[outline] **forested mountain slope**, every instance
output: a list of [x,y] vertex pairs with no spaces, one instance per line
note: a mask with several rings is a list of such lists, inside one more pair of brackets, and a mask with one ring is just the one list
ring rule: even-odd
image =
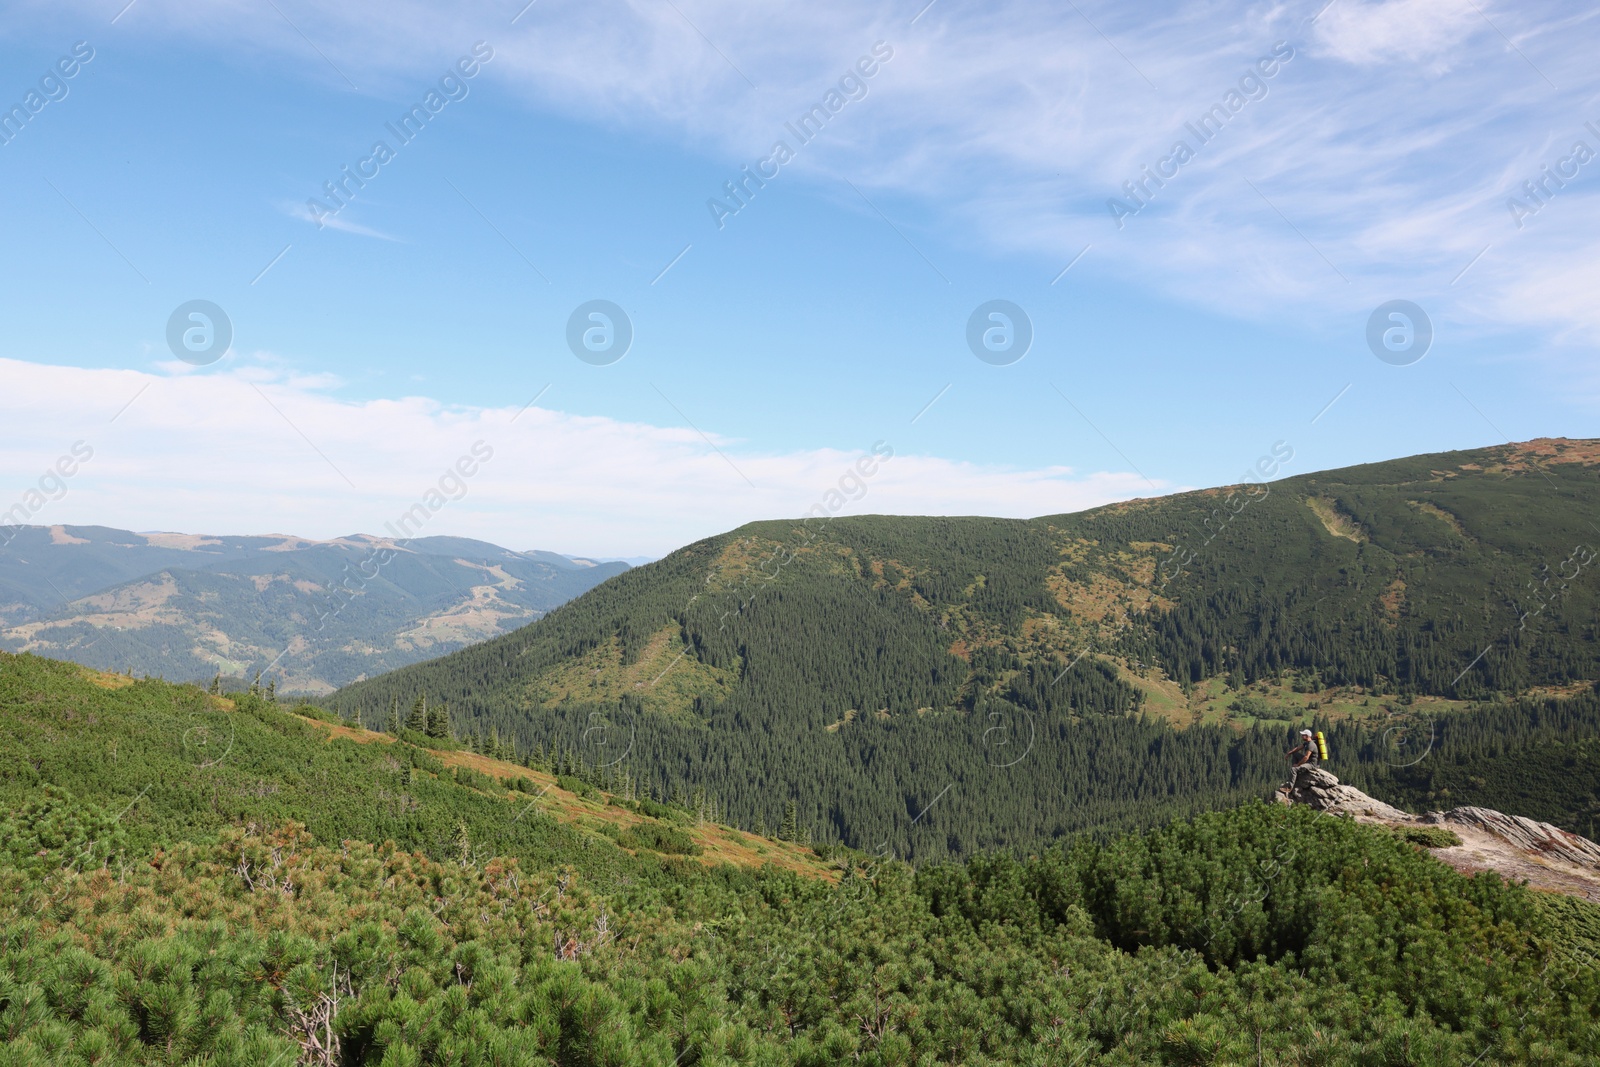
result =
[[[1587,1065],[1600,1038],[1600,908],[1508,884],[1490,872],[1466,879],[1393,832],[1308,810],[1255,804],[1104,841],[1084,837],[1023,857],[1000,854],[915,869],[890,858],[838,851],[829,872],[806,850],[769,841],[776,863],[744,867],[671,852],[674,834],[726,834],[679,811],[583,799],[562,785],[540,795],[445,768],[522,770],[449,749],[449,739],[384,741],[284,710],[247,692],[215,697],[192,687],[98,676],[72,664],[0,654],[0,1061],[25,1067],[58,1063],[259,1067],[264,1064],[667,1066],[822,1065],[1319,1063],[1333,1067],[1490,1062]],[[609,812],[627,816],[636,846],[596,825]]]
[[266,668],[278,688],[323,693],[362,677],[450,651],[526,623],[627,568],[622,563],[596,564],[545,552],[519,552],[461,537],[382,538],[358,535],[320,542],[291,536],[214,536],[135,532],[95,526],[0,527],[0,647],[70,659],[94,667],[191,680],[221,674],[247,678]]
[[[518,632],[341,690],[329,703],[374,725],[422,695],[450,702],[463,726],[513,739],[521,750],[558,743],[594,764],[622,766],[666,789],[710,788],[736,823],[773,822],[790,799],[819,838],[927,858],[1003,844],[1030,844],[1081,828],[1142,824],[1263,794],[1281,779],[1291,723],[1315,720],[1330,732],[1338,774],[1362,785],[1392,779],[1403,799],[1442,806],[1471,803],[1516,810],[1504,794],[1526,788],[1546,794],[1536,816],[1591,835],[1600,805],[1592,751],[1567,747],[1600,732],[1597,562],[1600,443],[1550,440],[1385,462],[1031,520],[869,517],[754,523],[618,577]],[[1508,723],[1530,723],[1524,744],[1579,752],[1580,771],[1533,786],[1494,734]]]

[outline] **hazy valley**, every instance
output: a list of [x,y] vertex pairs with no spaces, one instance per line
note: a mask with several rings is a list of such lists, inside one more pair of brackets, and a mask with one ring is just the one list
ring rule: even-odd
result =
[[0,645],[13,651],[33,651],[101,668],[192,681],[222,675],[245,679],[264,669],[279,690],[325,693],[363,677],[435,656],[517,628],[626,568],[547,552],[517,552],[461,537],[421,537],[403,541],[359,535],[323,542],[288,536],[213,536],[125,531],[93,526],[7,527],[8,547],[0,556]]

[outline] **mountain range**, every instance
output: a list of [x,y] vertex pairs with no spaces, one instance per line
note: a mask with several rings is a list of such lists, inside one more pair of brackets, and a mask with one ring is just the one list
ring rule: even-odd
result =
[[629,567],[623,562],[602,562],[541,551],[519,552],[469,538],[434,536],[399,541],[361,534],[321,541],[286,535],[226,536],[134,532],[97,526],[8,526],[0,553],[0,647],[68,659],[93,667],[187,680],[250,676],[264,670],[277,689],[320,694],[368,676],[448,652],[521,626]]
[[[420,698],[448,703],[458,729],[528,750],[554,748],[672,794],[711,790],[734,823],[771,826],[791,803],[817,838],[926,859],[1048,840],[1084,829],[1139,825],[1256,796],[1283,777],[1283,751],[1303,724],[1327,731],[1341,776],[1431,806],[1468,803],[1521,812],[1592,836],[1600,807],[1595,737],[1600,731],[1597,552],[1600,442],[1546,439],[1191,492],[1029,520],[824,515],[749,524],[618,576],[534,623],[489,641],[348,686],[329,699],[342,713],[379,726]],[[1559,776],[1546,771],[1550,760],[1577,761]]]
[[[816,516],[742,527],[610,578],[511,632],[346,686],[315,703],[258,685],[202,687],[0,651],[0,1021],[7,1063],[751,1065],[1094,1064],[1591,1064],[1600,1023],[1600,693],[1595,621],[1596,442],[1542,441],[1382,463],[1030,520]],[[162,625],[204,650],[269,618],[328,631],[415,608],[459,578],[487,619],[537,574],[594,576],[601,568],[472,542],[195,538],[70,527],[18,532],[8,600],[50,585],[109,634],[134,607],[151,653]],[[1328,761],[1284,783],[1282,747],[1303,722],[1322,732]]]

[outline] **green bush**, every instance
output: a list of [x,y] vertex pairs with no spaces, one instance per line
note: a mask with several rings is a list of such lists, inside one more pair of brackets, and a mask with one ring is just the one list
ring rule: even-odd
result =
[[445,765],[425,749],[409,744],[402,744],[397,747],[400,755],[413,768],[441,776],[446,773]]
[[1429,848],[1441,848],[1458,846],[1463,843],[1461,837],[1453,831],[1439,826],[1402,827],[1396,831],[1406,841]]
[[1254,718],[1263,718],[1267,716],[1274,710],[1268,702],[1260,697],[1248,694],[1242,694],[1230,703],[1229,709],[1239,715]]
[[[1600,934],[1600,909],[1574,899],[1552,902],[1490,874],[1467,879],[1379,828],[1258,804],[1138,834],[1053,848],[1024,861],[1002,853],[915,872],[893,860],[849,864],[837,886],[772,869],[744,875],[656,857],[657,879],[600,893],[569,867],[482,859],[462,827],[458,851],[443,861],[356,840],[325,848],[296,826],[224,833],[212,844],[177,843],[106,870],[24,869],[0,861],[0,1063],[293,1064],[306,1040],[338,1042],[333,1062],[436,1064],[897,1064],[1325,1064],[1331,1067],[1488,1062],[1588,1067],[1600,1018],[1600,978],[1586,950]],[[4,816],[8,842],[59,850],[105,819],[56,792],[22,815]],[[617,835],[668,848],[684,831],[652,822]]]
[[336,725],[345,725],[345,721],[338,716],[316,705],[308,703],[302,703],[292,707],[293,713],[301,716]]
[[601,791],[591,784],[570,776],[562,775],[557,778],[557,785],[563,789],[586,799],[597,800],[602,796]]
[[768,866],[756,872],[687,859],[685,828],[658,821],[615,833],[639,846],[637,855],[522,805],[413,770],[405,745],[324,739],[323,729],[257,701],[221,713],[196,691],[155,681],[101,690],[69,665],[0,654],[0,1064],[292,1065],[312,1037],[339,1043],[329,1061],[350,1064],[796,1065],[1317,1063],[1327,1067],[1491,1063],[1592,1067],[1600,1021],[1600,908],[1573,898],[1555,900],[1487,872],[1467,879],[1388,830],[1261,803],[1134,833],[1078,838],[1027,856],[1002,852],[918,870],[877,855],[841,854],[837,883]]
[[460,766],[454,768],[454,778],[457,783],[471,788],[486,792],[492,792],[497,790],[497,783],[493,777],[468,767]]
[[645,798],[638,801],[636,810],[643,814],[659,819],[665,819],[681,823],[688,823],[693,821],[693,814],[678,806],[661,803]]
[[624,828],[618,838],[618,843],[629,849],[648,849],[666,854],[685,855],[701,855],[704,849],[681,829],[656,823],[644,823]]

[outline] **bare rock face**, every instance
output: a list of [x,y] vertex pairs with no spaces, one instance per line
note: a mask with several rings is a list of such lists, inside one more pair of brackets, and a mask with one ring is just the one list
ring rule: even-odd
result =
[[1415,821],[1415,816],[1373,798],[1356,788],[1342,784],[1336,776],[1320,767],[1301,767],[1286,790],[1280,790],[1276,797],[1281,803],[1302,804],[1318,810],[1342,815],[1363,816],[1392,821]]
[[1582,867],[1600,870],[1600,846],[1594,842],[1550,824],[1524,817],[1507,815],[1494,810],[1468,806],[1454,809],[1447,813],[1431,813],[1423,818],[1424,822],[1471,827],[1485,831],[1505,840],[1513,846],[1532,855],[1557,859]]
[[1491,870],[1510,880],[1528,883],[1537,888],[1579,897],[1600,904],[1600,844],[1540,821],[1477,807],[1461,807],[1448,812],[1431,812],[1421,817],[1406,813],[1339,782],[1335,776],[1322,768],[1306,767],[1276,792],[1274,799],[1283,804],[1303,804],[1317,810],[1397,829],[1421,825],[1449,826],[1460,840],[1456,845],[1428,846],[1429,853],[1467,875]]

